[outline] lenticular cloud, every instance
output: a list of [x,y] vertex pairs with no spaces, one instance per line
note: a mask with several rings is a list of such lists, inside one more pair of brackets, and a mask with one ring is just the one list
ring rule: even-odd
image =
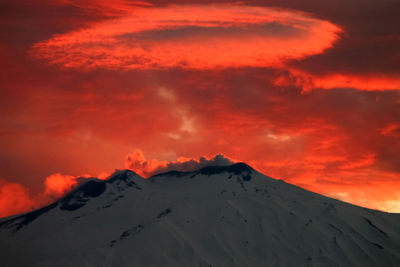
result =
[[288,60],[301,58],[320,53],[332,46],[341,30],[330,22],[314,18],[304,13],[272,8],[235,5],[183,5],[158,8],[135,8],[127,15],[117,18],[94,23],[85,28],[55,36],[48,40],[37,43],[32,49],[32,55],[63,67],[90,70],[100,68],[116,70],[179,68],[204,69],[249,66],[257,67],[266,66],[278,67]]

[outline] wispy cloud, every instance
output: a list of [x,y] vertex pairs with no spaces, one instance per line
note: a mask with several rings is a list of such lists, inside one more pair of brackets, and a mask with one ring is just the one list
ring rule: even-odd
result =
[[116,19],[95,23],[79,30],[56,36],[48,40],[35,44],[32,53],[35,57],[47,60],[53,64],[68,68],[74,68],[86,70],[101,68],[119,70],[152,69],[161,69],[174,67],[200,69],[252,66],[278,66],[291,59],[298,59],[320,53],[332,46],[342,29],[329,22],[312,17],[304,13],[280,9],[239,5],[179,5],[163,7],[139,8]]

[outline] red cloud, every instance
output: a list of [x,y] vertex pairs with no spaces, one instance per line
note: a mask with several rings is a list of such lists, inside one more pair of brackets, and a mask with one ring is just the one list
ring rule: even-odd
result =
[[104,0],[95,0],[97,1],[89,0],[55,0],[51,3],[55,5],[67,6],[71,6],[82,9],[89,13],[92,13],[98,15],[100,14],[104,16],[115,16],[125,14],[132,11],[138,6],[152,6],[152,4],[147,2],[141,1],[117,0],[110,1]]
[[135,152],[129,153],[126,157],[126,167],[145,177],[149,177],[156,174],[175,170],[176,171],[194,171],[206,166],[224,166],[228,165],[233,164],[232,160],[222,155],[216,155],[212,158],[201,157],[198,159],[180,158],[175,161],[160,161],[156,159],[147,160],[141,150],[136,150]]
[[22,186],[20,184],[3,182],[3,184],[0,184],[0,217],[5,217],[14,214],[18,213],[25,212],[35,207],[35,202],[30,196],[27,190]]
[[90,69],[101,68],[119,70],[146,69],[156,69],[174,67],[201,69],[224,67],[259,66],[278,66],[291,59],[297,59],[316,54],[322,53],[325,49],[330,48],[341,30],[330,22],[314,18],[304,13],[274,8],[219,4],[221,5],[193,5],[135,9],[132,13],[113,20],[95,23],[83,29],[56,36],[46,41],[35,44],[32,53],[35,57],[44,59],[67,68]]
[[45,183],[45,194],[54,196],[59,197],[65,194],[73,188],[78,182],[76,178],[72,176],[59,174],[58,173],[50,176],[46,178]]
[[358,90],[371,91],[400,90],[400,78],[379,74],[370,74],[366,75],[356,74],[346,74],[334,73],[323,75],[315,75],[307,73],[303,71],[292,69],[289,74],[279,76],[275,81],[275,85],[284,87],[293,85],[302,87],[304,92],[306,92],[315,89],[326,89],[349,88],[354,88]]
[[[44,181],[44,190],[39,193],[33,194],[25,187],[20,184],[7,182],[0,180],[0,218],[15,214],[29,211],[51,203],[69,193],[71,190],[91,176],[85,175],[77,177],[69,175],[63,175],[58,173],[48,176]],[[109,174],[101,173],[98,178],[103,179],[109,177]]]
[[332,89],[335,88],[356,88],[359,90],[373,91],[396,90],[400,90],[400,78],[389,77],[381,75],[367,75],[369,76],[338,74],[331,74],[331,75],[313,78],[314,84],[314,88]]

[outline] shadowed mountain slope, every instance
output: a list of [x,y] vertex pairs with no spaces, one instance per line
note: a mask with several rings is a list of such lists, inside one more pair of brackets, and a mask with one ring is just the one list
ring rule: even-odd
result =
[[244,163],[239,163],[229,166],[209,166],[193,172],[168,172],[145,179],[130,170],[117,171],[107,180],[90,179],[60,200],[44,208],[0,221],[0,247],[3,266],[197,266],[400,266],[400,214],[391,214],[359,207],[320,195],[263,175]]

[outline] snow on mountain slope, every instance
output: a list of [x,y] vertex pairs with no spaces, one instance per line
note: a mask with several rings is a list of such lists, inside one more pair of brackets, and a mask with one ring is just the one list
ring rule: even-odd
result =
[[391,214],[363,208],[319,195],[281,181],[267,177],[242,162],[226,167],[212,166],[193,172],[169,172],[144,179],[131,171],[117,171],[106,181],[91,179],[59,201],[39,210],[0,221],[1,266],[219,266],[400,266],[400,214]]

